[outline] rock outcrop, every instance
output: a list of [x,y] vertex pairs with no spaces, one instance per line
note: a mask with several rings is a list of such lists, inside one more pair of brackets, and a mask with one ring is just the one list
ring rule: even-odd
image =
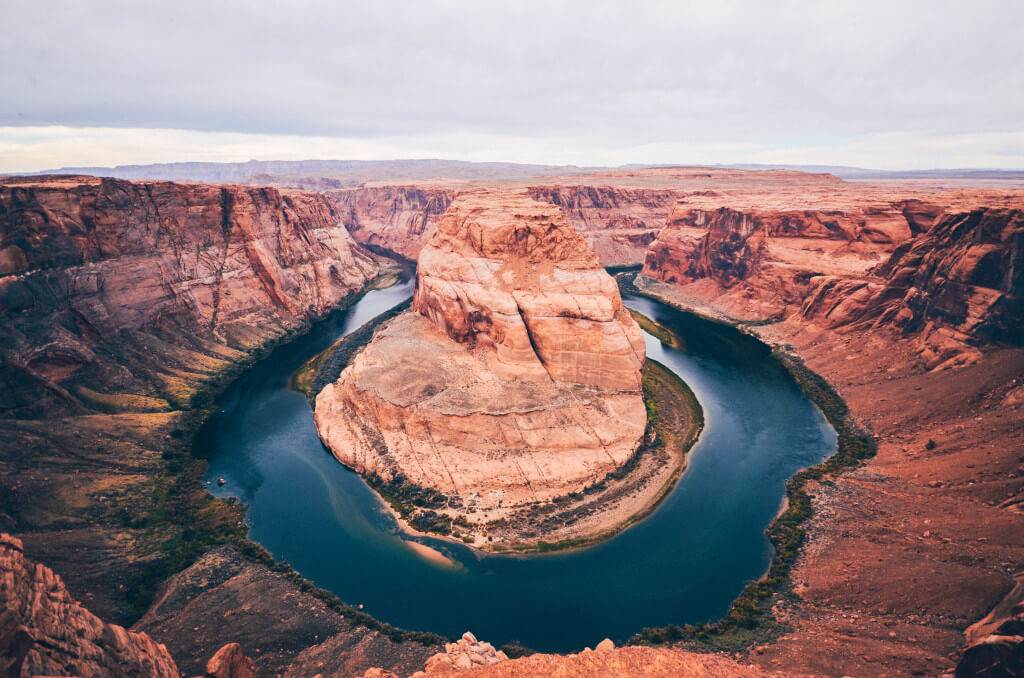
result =
[[616,285],[556,207],[539,203],[520,193],[478,192],[460,196],[443,216],[436,236],[421,254],[413,310],[388,323],[335,382],[324,389],[316,399],[316,422],[322,439],[340,461],[362,473],[389,479],[400,478],[447,495],[451,505],[487,511],[576,492],[624,464],[636,450],[647,422],[639,375],[645,359],[641,331],[622,306]]
[[468,670],[476,667],[497,663],[501,661],[508,661],[508,657],[503,651],[497,650],[490,643],[479,641],[472,633],[467,631],[455,643],[447,643],[443,652],[439,652],[428,659],[424,668],[426,672],[452,670]]
[[643,264],[647,248],[664,225],[670,211],[682,192],[669,189],[650,189],[604,185],[543,185],[529,187],[529,194],[536,200],[550,203],[562,208],[568,220],[584,237],[604,266],[633,266]]
[[824,275],[859,277],[875,266],[898,245],[909,239],[924,217],[916,216],[912,226],[904,214],[904,205],[897,202],[885,208],[878,206],[837,209],[739,209],[725,206],[709,210],[683,201],[674,209],[665,228],[649,248],[642,274],[689,290],[738,318],[756,320],[793,313],[811,292],[811,279]]
[[111,365],[103,356],[124,353],[108,346],[122,334],[160,326],[174,330],[170,334],[197,334],[233,348],[247,348],[330,309],[376,274],[377,262],[353,242],[331,202],[317,195],[272,189],[159,182],[142,183],[86,177],[5,178],[0,184],[0,332],[0,414],[30,416],[62,409],[74,411],[81,402],[75,379],[91,377],[90,392],[116,390],[125,386],[124,366]]
[[334,203],[341,214],[344,224],[355,239],[363,244],[382,247],[410,259],[417,259],[420,251],[434,235],[441,216],[453,199],[456,192],[454,188],[427,185],[423,186],[383,186],[333,191],[326,194]]
[[[5,611],[6,626],[17,624],[19,640],[15,648],[20,655],[21,671],[30,675],[74,675],[98,678],[179,678],[178,669],[166,648],[145,634],[128,631],[121,626],[104,623],[74,600],[66,589],[60,577],[47,567],[25,560],[21,541],[5,533],[0,538],[0,608]],[[26,637],[32,639],[29,647]]]
[[239,643],[228,643],[222,647],[210,658],[206,665],[205,674],[207,678],[254,678],[254,667],[253,660],[244,654]]
[[[550,678],[620,678],[628,676],[638,678],[780,678],[797,675],[769,672],[753,665],[745,665],[726,657],[673,649],[632,646],[566,655],[537,654],[512,660],[474,664],[469,667],[453,665],[442,659],[428,664],[423,671],[414,673],[409,678],[434,678],[466,676],[477,678],[532,678],[542,676]],[[395,674],[371,668],[362,678],[396,678]]]
[[948,215],[926,233],[900,247],[868,276],[853,278],[822,276],[812,280],[813,289],[800,310],[801,316],[830,328],[891,328],[904,337],[917,337],[923,363],[927,368],[961,365],[978,360],[980,355],[974,346],[995,343],[1022,345],[1024,337],[1024,211],[1015,209],[980,209],[968,213]]
[[245,657],[251,658],[255,675],[307,678],[320,674],[327,678],[357,676],[370,667],[386,667],[404,676],[421,667],[428,657],[438,652],[442,645],[394,640],[384,633],[358,625],[353,615],[337,610],[287,576],[246,559],[233,549],[219,548],[204,554],[195,564],[170,578],[162,587],[153,605],[134,628],[166,644],[185,676],[195,676],[219,669],[248,666]]

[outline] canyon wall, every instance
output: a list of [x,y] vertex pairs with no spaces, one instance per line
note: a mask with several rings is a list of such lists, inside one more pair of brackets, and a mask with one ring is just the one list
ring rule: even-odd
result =
[[958,365],[977,360],[981,354],[967,346],[996,344],[1024,345],[1024,219],[1024,211],[1017,209],[980,209],[971,212],[947,215],[926,233],[899,247],[888,259],[865,276],[854,279],[823,275],[812,280],[813,289],[799,311],[802,317],[829,328],[891,328],[904,337],[917,336],[923,362],[928,367]]
[[852,206],[842,209],[809,209],[791,210],[720,207],[694,207],[689,199],[676,205],[664,229],[648,249],[642,274],[692,291],[694,295],[711,301],[734,317],[753,321],[787,315],[797,309],[810,292],[812,278],[824,275],[859,278],[916,233],[927,229],[942,210],[929,205],[895,202],[889,205]]
[[[197,409],[209,404],[210,391],[250,356],[251,350],[297,330],[365,285],[378,272],[379,260],[352,241],[332,203],[320,196],[272,189],[96,179],[91,177],[39,177],[0,179],[0,497],[0,528],[21,537],[28,555],[59,572],[71,591],[104,618],[128,625],[138,616],[166,556],[155,544],[181,537],[175,520],[192,521],[187,513],[152,525],[145,522],[167,477],[192,469],[185,432]],[[192,475],[196,503],[213,502]]]
[[[681,193],[668,189],[621,188],[609,185],[572,185],[552,184],[525,188],[533,199],[560,207],[573,227],[583,235],[603,266],[631,266],[642,264],[647,247],[663,225],[672,206]],[[361,243],[385,248],[411,259],[418,259],[419,253],[435,233],[441,216],[456,196],[467,191],[482,190],[478,185],[461,183],[427,183],[420,185],[388,185],[329,191],[325,193],[335,204],[352,236]]]
[[652,189],[598,185],[555,185],[530,186],[529,194],[536,200],[553,204],[561,208],[569,221],[584,237],[605,267],[639,265],[643,263],[647,248],[664,225],[670,210],[682,193],[669,189]]
[[413,260],[417,259],[420,251],[435,233],[439,219],[456,194],[456,190],[433,186],[382,186],[345,190],[329,191],[325,194],[335,205],[346,227],[355,239],[361,243],[381,247]]
[[135,385],[110,348],[124,332],[155,331],[163,343],[181,344],[180,332],[213,342],[208,351],[215,360],[232,354],[215,348],[246,349],[298,322],[324,313],[376,274],[376,261],[353,242],[332,202],[315,195],[269,189],[79,178],[6,179],[0,186],[0,296],[2,349],[0,412],[20,416],[80,408],[82,400],[75,390],[80,382],[93,392],[113,393],[136,389],[136,396],[166,398],[167,384]]
[[421,254],[413,310],[391,321],[316,400],[316,422],[322,438],[338,459],[360,472],[390,479],[398,476],[449,495],[457,505],[490,510],[568,494],[598,480],[625,463],[637,448],[646,423],[640,376],[645,351],[641,331],[623,307],[615,284],[558,208],[534,201],[520,192],[469,192],[456,199],[440,221],[438,232]]

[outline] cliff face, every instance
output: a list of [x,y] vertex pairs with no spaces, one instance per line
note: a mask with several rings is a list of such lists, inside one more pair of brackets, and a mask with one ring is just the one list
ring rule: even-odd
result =
[[800,311],[801,316],[829,328],[892,328],[904,336],[917,336],[926,367],[961,364],[978,359],[978,353],[967,346],[995,343],[1021,345],[1024,335],[1024,211],[1013,209],[981,209],[947,216],[925,234],[901,246],[868,276],[856,280],[824,275],[812,281],[813,289]]
[[639,385],[645,347],[638,327],[623,308],[615,284],[557,208],[530,200],[525,194],[470,193],[456,200],[442,218],[437,235],[421,254],[414,310],[392,321],[316,399],[316,423],[325,443],[343,463],[360,471],[388,478],[399,476],[458,498],[460,504],[491,510],[576,492],[626,462],[638,445],[647,420]]
[[[530,186],[527,191],[534,200],[552,204],[562,209],[570,224],[580,232],[604,266],[641,265],[647,247],[664,224],[672,205],[680,195],[679,191],[608,186],[568,185]],[[381,186],[329,191],[325,194],[334,202],[351,234],[359,243],[383,247],[411,259],[418,259],[420,251],[436,232],[441,216],[455,197],[464,192],[475,190],[472,185],[453,183],[440,186],[436,184]]]
[[561,208],[569,221],[584,237],[604,266],[629,266],[642,264],[647,247],[654,240],[657,233],[663,226],[672,207],[681,194],[674,190],[582,185],[531,186],[528,193],[537,201],[548,202]]
[[81,406],[74,382],[86,378],[92,391],[117,390],[131,380],[110,356],[110,345],[121,333],[166,328],[168,335],[190,332],[231,348],[247,348],[276,331],[326,311],[376,273],[375,261],[355,244],[341,224],[341,216],[328,200],[311,194],[281,192],[274,189],[131,182],[89,178],[11,179],[0,185],[0,334],[3,338],[0,411],[22,416]]
[[[61,578],[48,568],[25,560],[21,541],[4,533],[0,538],[0,609],[7,611],[4,617],[19,627],[26,641],[14,652],[21,660],[22,671],[12,675],[77,675],[98,678],[178,678],[179,672],[167,649],[143,633],[135,633],[113,624],[104,623],[74,600],[65,588]],[[17,658],[5,654],[2,659]]]
[[361,243],[382,247],[411,259],[417,259],[420,251],[436,231],[438,222],[455,195],[455,190],[428,186],[381,186],[328,192],[327,194],[341,214],[344,224],[355,239]]
[[73,593],[104,618],[129,624],[146,601],[136,585],[161,559],[153,541],[175,537],[174,528],[129,528],[127,520],[148,510],[170,466],[189,463],[181,435],[183,414],[205,402],[207,391],[255,347],[282,336],[330,308],[376,273],[378,260],[353,242],[332,204],[319,196],[266,189],[157,182],[141,183],[83,177],[0,179],[0,498],[0,528],[22,537],[29,556],[58,570]]
[[685,201],[676,206],[666,226],[648,250],[642,274],[677,286],[690,287],[696,296],[715,301],[716,305],[739,318],[756,320],[792,313],[811,291],[811,279],[819,275],[860,276],[920,229],[930,226],[928,216],[936,210],[916,204],[912,207],[898,201],[887,208],[877,206],[837,209],[775,210],[694,207]]

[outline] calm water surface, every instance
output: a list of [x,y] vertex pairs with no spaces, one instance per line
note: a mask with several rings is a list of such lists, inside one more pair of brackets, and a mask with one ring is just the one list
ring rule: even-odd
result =
[[306,359],[413,293],[411,280],[386,290],[373,291],[348,310],[335,313],[304,336],[280,348],[239,378],[220,400],[221,411],[208,421],[196,442],[196,452],[210,459],[208,479],[226,478],[225,487],[211,486],[215,495],[236,497],[248,504],[249,536],[310,580],[379,619],[404,628],[457,635],[468,629],[497,646],[514,640],[541,651],[573,651],[607,637],[622,640],[646,627],[691,623],[720,618],[746,583],[767,571],[772,549],[763,531],[780,507],[786,480],[799,469],[814,464],[835,451],[835,433],[763,345],[733,329],[710,323],[645,298],[625,296],[624,303],[672,329],[682,339],[683,349],[670,349],[646,334],[648,355],[671,368],[691,386],[705,410],[706,428],[689,455],[689,468],[675,489],[649,518],[606,542],[575,552],[528,556],[484,555],[445,541],[423,539],[458,562],[455,568],[433,563],[416,554],[400,537],[394,522],[359,476],[340,465],[320,443],[306,397],[288,390],[288,378]]

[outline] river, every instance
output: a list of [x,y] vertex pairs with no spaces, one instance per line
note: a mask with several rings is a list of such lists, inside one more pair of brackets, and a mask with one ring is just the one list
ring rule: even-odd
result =
[[713,620],[723,615],[745,584],[766,572],[773,550],[763,531],[780,508],[786,482],[797,470],[817,463],[836,450],[836,434],[764,345],[734,329],[698,318],[646,298],[625,295],[624,303],[675,332],[682,347],[671,349],[645,333],[648,355],[669,367],[690,385],[704,409],[705,429],[688,456],[688,469],[676,487],[651,516],[607,541],[577,551],[536,555],[488,555],[442,540],[420,539],[455,560],[454,566],[428,559],[404,542],[391,516],[357,474],[340,465],[320,443],[306,397],[287,388],[291,374],[312,355],[412,294],[412,280],[370,292],[347,310],[335,312],[306,334],[278,348],[232,383],[218,403],[220,408],[197,435],[195,453],[211,460],[207,479],[225,478],[225,486],[210,485],[214,495],[236,497],[248,505],[249,536],[310,580],[379,619],[404,628],[457,636],[467,629],[497,646],[514,641],[540,651],[567,652],[594,645],[606,636],[621,641],[644,628]]

